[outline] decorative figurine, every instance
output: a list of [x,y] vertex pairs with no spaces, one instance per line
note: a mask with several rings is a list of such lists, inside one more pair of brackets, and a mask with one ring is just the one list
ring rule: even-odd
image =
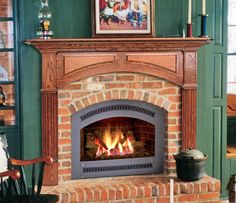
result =
[[8,75],[8,73],[6,69],[2,66],[1,65],[0,63],[0,81],[8,81],[9,80]]
[[36,34],[40,38],[46,39],[50,39],[53,35],[53,33],[50,29],[49,31],[50,21],[52,15],[48,6],[48,0],[41,0],[41,7],[38,13],[38,18],[40,22],[40,26],[39,29]]
[[0,106],[5,106],[6,95],[3,90],[2,86],[0,86]]

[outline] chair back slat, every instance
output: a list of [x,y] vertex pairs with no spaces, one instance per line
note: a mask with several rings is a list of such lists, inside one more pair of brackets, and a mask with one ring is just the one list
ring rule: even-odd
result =
[[21,194],[19,184],[17,180],[13,180],[13,188],[16,194],[16,195],[20,195]]
[[20,182],[21,188],[21,193],[24,195],[28,195],[28,188],[26,180],[26,176],[24,171],[24,167],[22,166],[20,166],[21,180],[21,184]]
[[45,163],[43,162],[40,167],[39,175],[38,180],[38,181],[37,195],[39,195],[41,191],[42,185],[43,180],[44,168]]
[[0,188],[1,188],[0,191],[0,199],[2,199],[5,195],[5,191],[3,182],[3,178],[1,176],[0,180],[1,178],[1,182],[0,183],[1,183]]
[[0,195],[0,199],[6,196],[7,195],[9,195],[9,192],[8,187],[9,189],[8,185],[7,180],[4,180],[1,176],[1,184]]
[[33,164],[32,167],[32,195],[36,194],[35,193],[35,164]]
[[6,189],[6,195],[11,195],[12,194],[12,190],[10,189],[12,186],[12,180],[9,176],[8,180],[4,181],[3,183]]

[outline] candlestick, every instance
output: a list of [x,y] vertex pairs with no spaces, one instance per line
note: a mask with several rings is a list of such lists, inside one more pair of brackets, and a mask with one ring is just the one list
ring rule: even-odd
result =
[[183,29],[182,36],[184,39],[186,37],[185,33],[185,29]]
[[192,0],[188,0],[188,19],[187,23],[190,24],[191,24],[191,20],[192,10]]
[[209,15],[206,14],[204,15],[200,15],[201,17],[201,33],[200,37],[207,37],[206,30],[207,16]]
[[192,37],[192,23],[188,24],[190,23],[187,23],[187,37]]
[[170,203],[174,203],[174,180],[172,179],[170,179]]
[[202,15],[206,15],[206,0],[202,0]]

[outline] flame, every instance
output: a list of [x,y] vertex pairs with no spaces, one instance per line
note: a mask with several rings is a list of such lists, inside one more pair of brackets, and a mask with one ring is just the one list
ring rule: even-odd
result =
[[122,131],[120,126],[119,128],[117,124],[115,131],[112,131],[111,133],[111,128],[110,123],[109,123],[103,134],[102,139],[107,148],[106,150],[101,144],[100,144],[98,140],[93,141],[98,145],[98,146],[96,154],[97,157],[101,156],[102,154],[106,154],[107,156],[122,155],[133,154],[134,152],[129,136],[125,137],[123,132]]
[[132,145],[129,138],[127,140],[127,145],[131,154],[134,152]]

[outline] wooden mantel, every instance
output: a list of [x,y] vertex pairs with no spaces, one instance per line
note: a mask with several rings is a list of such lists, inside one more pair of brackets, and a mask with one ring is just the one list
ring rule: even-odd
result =
[[[49,40],[37,39],[27,40],[26,44],[35,46],[41,53],[42,57],[42,135],[43,155],[51,155],[56,160],[58,159],[58,98],[57,92],[59,88],[64,87],[70,83],[86,77],[113,72],[131,72],[144,73],[162,78],[176,84],[182,88],[182,148],[196,147],[196,99],[197,77],[197,50],[202,46],[210,42],[210,38],[109,38],[107,39],[103,38],[95,39],[47,39]],[[47,168],[47,178],[45,182],[46,185],[53,185],[57,184],[58,165],[57,160],[51,168]]]
[[144,51],[167,50],[165,49],[180,50],[184,49],[187,50],[196,50],[203,45],[210,42],[210,38],[91,38],[93,39],[87,38],[80,39],[49,39],[45,40],[41,39],[37,39],[27,40],[25,43],[29,45],[32,45],[43,52],[44,51],[56,51],[54,52],[63,51],[96,51]]

